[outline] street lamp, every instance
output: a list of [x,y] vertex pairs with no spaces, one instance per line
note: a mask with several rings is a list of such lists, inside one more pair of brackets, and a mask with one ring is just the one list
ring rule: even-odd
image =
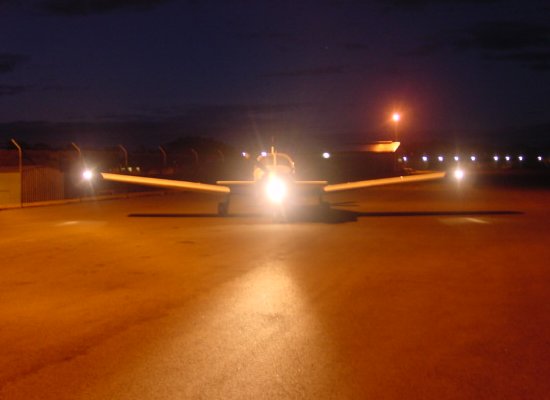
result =
[[401,118],[401,116],[398,112],[394,112],[392,115],[392,120],[394,123],[394,131],[395,141],[398,141],[398,124]]

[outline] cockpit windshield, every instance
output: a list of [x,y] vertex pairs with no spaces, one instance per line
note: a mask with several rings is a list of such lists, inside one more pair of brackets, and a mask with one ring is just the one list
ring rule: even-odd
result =
[[266,154],[268,155],[258,157],[258,162],[259,162],[266,166],[270,165],[285,166],[289,168],[294,169],[294,164],[291,158],[287,155],[283,153],[277,153],[275,154]]

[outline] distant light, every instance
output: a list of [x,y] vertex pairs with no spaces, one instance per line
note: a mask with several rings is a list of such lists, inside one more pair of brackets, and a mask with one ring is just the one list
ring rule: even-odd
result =
[[85,170],[84,172],[83,170],[82,176],[84,180],[89,181],[93,178],[93,172],[90,170]]
[[444,161],[444,157],[442,156],[438,156],[438,160],[439,162],[443,162]]
[[476,160],[476,156],[472,155],[470,158],[472,162],[475,162]]
[[511,157],[510,159],[510,156],[506,156],[505,159],[506,161],[510,161]]
[[331,154],[327,152],[323,152],[322,155],[323,158],[325,159],[329,159],[331,156]]
[[408,161],[408,157],[405,156],[402,158],[404,162],[407,162]]
[[399,122],[401,117],[399,113],[396,112],[392,114],[392,120],[395,122]]
[[542,156],[538,156],[537,159],[540,163],[543,159]]
[[428,157],[426,156],[422,156],[422,160],[423,162],[427,162],[428,161]]
[[132,172],[132,167],[129,167],[127,168],[129,172]]
[[463,170],[459,168],[458,168],[454,171],[454,175],[455,179],[460,180],[462,180],[464,178],[464,174],[465,175]]
[[249,158],[249,154],[247,152],[243,151],[242,153],[241,151],[241,156],[245,158]]
[[496,154],[493,158],[494,161],[497,162],[499,161],[499,158]]
[[266,157],[267,156],[267,152],[265,151],[263,151],[260,153],[262,157]]
[[459,156],[454,156],[454,161],[458,162],[460,160]]
[[521,163],[524,159],[524,157],[522,156],[518,156],[518,159]]

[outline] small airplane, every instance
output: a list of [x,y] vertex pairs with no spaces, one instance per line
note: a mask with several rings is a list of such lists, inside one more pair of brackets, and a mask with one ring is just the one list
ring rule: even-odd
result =
[[[323,194],[385,185],[424,181],[445,178],[445,172],[430,172],[413,175],[330,184],[326,181],[320,180],[295,180],[295,163],[288,154],[277,152],[272,145],[270,153],[265,152],[258,156],[254,163],[253,180],[218,181],[214,184],[177,180],[164,179],[102,172],[101,175],[104,180],[174,189],[221,194],[226,195],[225,201],[218,203],[218,215],[223,216],[228,215],[231,195],[247,189],[252,191],[256,196],[269,204],[275,217],[284,216],[286,208],[295,194],[301,191],[315,192],[319,197],[319,202],[322,207],[331,207],[323,199]],[[87,170],[84,176],[87,181],[91,179],[93,174]]]

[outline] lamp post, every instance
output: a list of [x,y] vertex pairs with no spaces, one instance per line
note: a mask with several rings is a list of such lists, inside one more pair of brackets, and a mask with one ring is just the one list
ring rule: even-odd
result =
[[398,139],[398,124],[401,118],[401,116],[398,112],[394,112],[392,115],[392,120],[394,124],[394,134],[395,140],[397,143]]

